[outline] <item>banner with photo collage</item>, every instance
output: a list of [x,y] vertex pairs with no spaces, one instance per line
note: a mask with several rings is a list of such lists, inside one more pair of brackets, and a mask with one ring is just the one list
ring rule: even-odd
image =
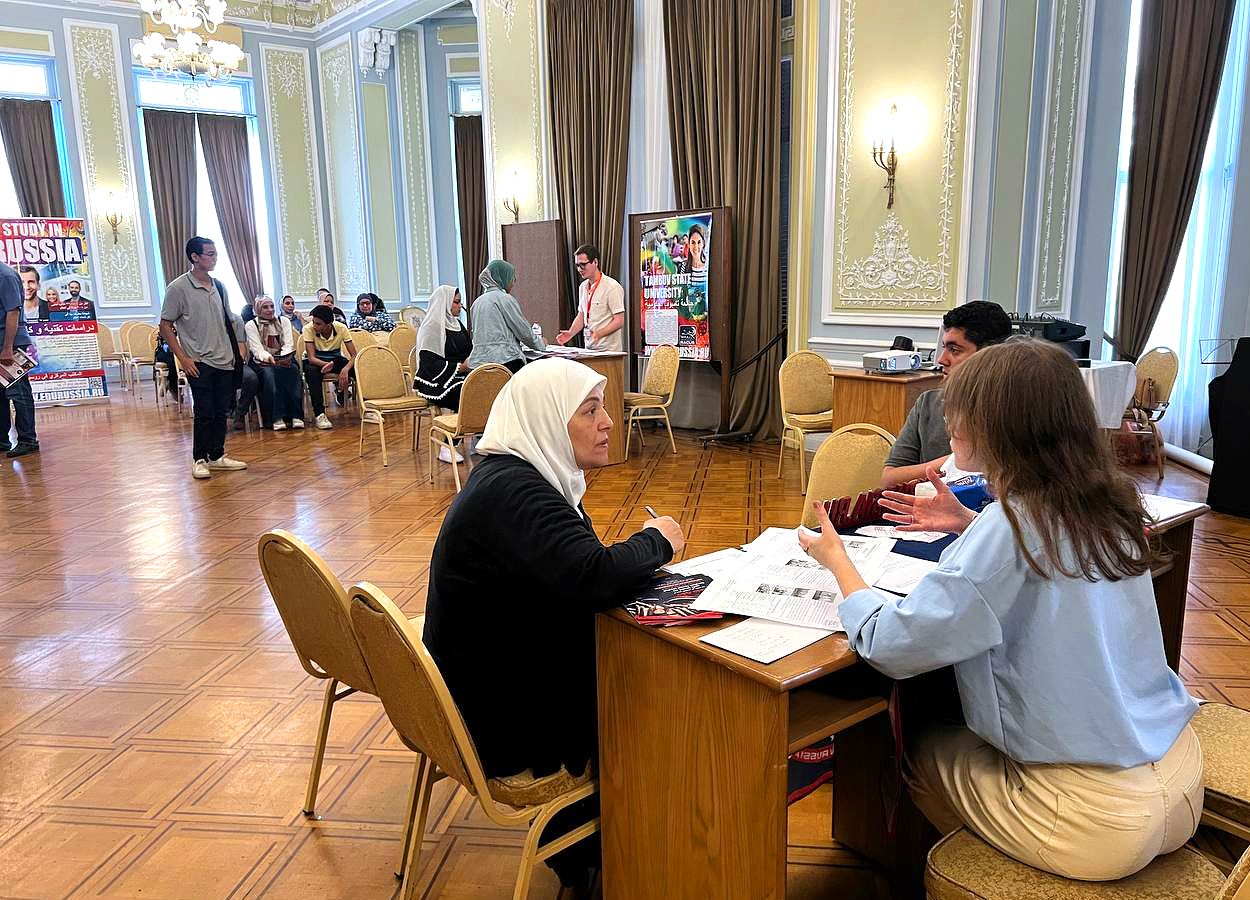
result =
[[96,314],[87,251],[84,219],[4,218],[0,220],[0,260],[17,269],[22,280],[24,317],[40,363],[29,375],[35,403],[45,405],[107,398],[107,386],[98,343]]
[[708,361],[711,357],[709,322],[709,280],[712,214],[701,213],[642,221],[640,262],[642,291],[640,317],[644,354],[649,356],[655,347],[665,344],[675,345],[682,359]]

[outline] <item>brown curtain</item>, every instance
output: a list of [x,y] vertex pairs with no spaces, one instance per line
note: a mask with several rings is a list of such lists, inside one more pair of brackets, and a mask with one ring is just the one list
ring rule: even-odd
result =
[[22,215],[60,218],[66,215],[65,199],[50,101],[3,99],[0,103],[0,131]]
[[245,296],[242,300],[249,302],[264,291],[261,274],[253,196],[246,121],[243,117],[199,114],[198,127],[215,208],[232,269]]
[[[634,12],[632,0],[598,0],[590,5],[582,0],[547,0],[547,45],[549,90],[551,98],[553,153],[558,201],[570,251],[564,277],[573,278],[572,250],[582,243],[592,243],[599,249],[602,269],[619,278],[628,158]],[[571,320],[573,309],[564,310],[563,321]]]
[[162,268],[166,284],[189,269],[185,254],[186,241],[196,233],[196,213],[195,115],[187,113],[146,109],[143,113],[153,203]]
[[[753,358],[780,330],[780,0],[664,0],[664,20],[669,88],[669,109],[676,202],[679,209],[730,206],[734,235],[732,323],[714,323],[712,327],[732,326],[732,363],[737,366]],[[765,439],[779,434],[778,370],[785,346],[777,344],[734,378],[731,408],[731,427]]]
[[1135,361],[1143,351],[1166,294],[1188,224],[1217,97],[1237,0],[1204,0],[1190,3],[1173,0],[1144,0],[1142,7],[1139,60],[1134,97],[1133,143],[1130,153],[1125,231],[1116,328],[1112,343],[1121,358]]
[[470,303],[479,296],[478,276],[488,262],[487,224],[482,126],[482,116],[457,116],[453,118],[454,127],[457,205],[459,217],[461,253],[465,280],[465,296]]

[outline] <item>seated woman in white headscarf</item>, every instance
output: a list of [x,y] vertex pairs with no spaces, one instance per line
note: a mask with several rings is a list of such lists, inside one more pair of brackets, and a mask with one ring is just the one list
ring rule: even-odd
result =
[[469,370],[467,362],[473,346],[469,331],[462,324],[460,316],[462,306],[460,292],[454,286],[440,285],[430,298],[425,316],[418,331],[416,344],[418,351],[417,369],[413,386],[416,392],[432,404],[451,411],[458,411],[461,386]]
[[288,428],[303,429],[303,420],[302,383],[294,355],[295,349],[294,332],[289,318],[277,314],[274,299],[262,295],[253,302],[255,317],[246,323],[245,329],[251,357],[249,365],[258,376],[262,426],[278,431]]
[[469,367],[473,368],[490,363],[498,363],[516,372],[525,364],[524,347],[542,351],[544,345],[533,335],[531,323],[527,322],[515,297],[510,293],[516,282],[515,268],[505,260],[495,259],[479,274],[479,282],[484,291],[472,307],[472,336],[473,350],[468,360]]
[[[680,526],[668,516],[649,520],[633,537],[605,548],[580,504],[586,489],[584,470],[608,464],[608,434],[613,424],[603,406],[605,378],[578,362],[545,358],[522,368],[496,397],[478,451],[485,455],[448,511],[433,550],[423,638],[465,720],[488,777],[583,775],[597,754],[594,614],[632,599],[685,545]],[[586,840],[548,860],[564,882],[572,887],[597,865],[598,845]],[[558,816],[551,825],[553,835],[568,829]]]

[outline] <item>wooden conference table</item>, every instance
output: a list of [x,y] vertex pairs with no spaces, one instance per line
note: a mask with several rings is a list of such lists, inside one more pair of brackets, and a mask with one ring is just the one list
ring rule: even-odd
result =
[[[766,666],[698,641],[700,637],[741,620],[734,615],[712,623],[665,628],[642,626],[620,609],[598,615],[597,641],[604,900],[662,897],[668,900],[780,900],[786,893],[787,809],[787,755],[838,731],[846,734],[837,741],[832,838],[884,867],[917,872],[924,858],[903,858],[919,851],[887,834],[882,804],[882,774],[894,747],[885,711],[890,682],[861,662],[840,632]],[[1155,531],[1174,555],[1153,574],[1168,663],[1175,669],[1179,663],[1194,520],[1208,510],[1205,506],[1160,522]]]

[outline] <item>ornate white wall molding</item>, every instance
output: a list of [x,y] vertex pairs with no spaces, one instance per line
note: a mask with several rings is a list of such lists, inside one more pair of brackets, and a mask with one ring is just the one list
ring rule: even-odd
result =
[[1082,133],[1087,110],[1089,72],[1094,14],[1094,0],[1055,0],[1051,13],[1048,47],[1046,111],[1043,135],[1044,154],[1037,195],[1037,243],[1032,280],[1031,307],[1033,311],[1067,315],[1071,311],[1072,275],[1076,234],[1072,226],[1078,217],[1083,151]]
[[318,49],[319,78],[328,190],[331,233],[334,253],[336,292],[350,297],[372,290],[367,253],[369,245],[365,213],[363,175],[360,153],[360,117],[350,32],[341,38]]
[[278,253],[283,292],[302,298],[312,297],[328,280],[326,271],[319,172],[320,163],[315,140],[310,57],[307,49],[262,43],[259,48],[261,75],[268,118],[266,122],[273,184],[273,195],[277,208]]
[[409,264],[409,279],[412,293],[419,297],[427,297],[433,292],[437,277],[437,242],[435,238],[432,173],[430,159],[430,133],[424,83],[425,61],[423,28],[419,25],[415,32],[406,30],[399,33],[396,72],[402,138],[401,142],[402,162],[401,173],[406,209],[405,221]]
[[[85,194],[84,202],[93,278],[98,281],[97,304],[102,307],[151,307],[152,299],[142,238],[147,218],[140,214],[132,138],[132,124],[126,115],[125,84],[118,27],[111,23],[65,19],[63,25],[71,68],[69,80]],[[124,215],[115,241],[104,237],[113,233],[102,208],[110,192]]]
[[[847,319],[880,310],[937,311],[958,302],[969,253],[964,233],[970,201],[970,171],[977,63],[981,0],[948,0],[940,129],[937,135],[941,153],[936,185],[936,219],[924,227],[937,233],[937,245],[929,252],[918,251],[909,235],[920,223],[907,220],[907,210],[886,212],[874,229],[873,250],[859,257],[851,252],[851,239],[868,225],[852,202],[852,193],[863,189],[852,183],[852,153],[862,150],[856,128],[857,0],[842,0],[830,11],[829,44],[836,51],[830,54],[827,144],[833,149],[834,162],[826,171],[833,188],[825,210],[826,262],[821,278],[823,300],[822,323],[845,324]],[[883,14],[874,6],[865,9],[874,15]]]

